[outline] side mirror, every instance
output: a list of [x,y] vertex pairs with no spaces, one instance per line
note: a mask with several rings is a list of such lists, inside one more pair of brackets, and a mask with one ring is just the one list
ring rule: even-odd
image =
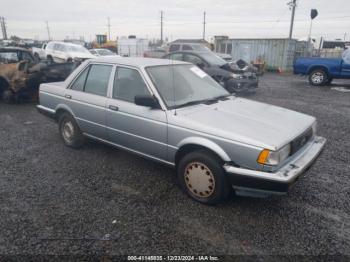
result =
[[149,107],[154,108],[158,108],[159,110],[160,106],[158,101],[154,96],[148,95],[136,95],[134,99],[135,104],[137,105]]

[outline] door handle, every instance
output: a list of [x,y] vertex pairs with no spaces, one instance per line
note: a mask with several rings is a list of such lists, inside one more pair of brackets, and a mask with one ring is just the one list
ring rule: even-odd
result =
[[71,95],[67,95],[66,93],[65,98],[70,99],[73,97]]
[[113,105],[109,105],[109,109],[114,111],[118,111],[120,109],[118,107]]

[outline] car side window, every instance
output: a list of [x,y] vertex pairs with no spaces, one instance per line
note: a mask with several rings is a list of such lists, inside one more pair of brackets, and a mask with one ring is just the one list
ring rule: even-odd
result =
[[191,54],[185,54],[184,57],[184,61],[191,63],[195,65],[204,64],[203,60],[196,56]]
[[174,53],[176,54],[171,54],[167,56],[167,59],[174,60],[183,61],[183,57],[182,53]]
[[181,50],[180,49],[180,45],[176,44],[174,44],[170,46],[169,51],[169,52],[173,52]]
[[113,98],[129,101],[134,103],[134,99],[136,95],[145,95],[150,94],[145,83],[140,74],[137,70],[123,67],[118,67],[116,71],[114,82],[113,91]]
[[109,80],[112,69],[112,65],[91,65],[85,84],[84,92],[102,96],[106,96],[107,94]]
[[11,63],[15,63],[19,62],[18,53],[14,51],[15,52],[4,52],[0,53],[0,63],[6,63],[4,64]]
[[82,72],[71,86],[72,91],[73,90],[82,91],[84,90],[84,87],[87,75],[89,71],[90,67],[90,66],[88,67]]
[[193,48],[189,45],[184,45],[182,46],[182,50],[185,50],[183,51],[188,50],[193,50]]

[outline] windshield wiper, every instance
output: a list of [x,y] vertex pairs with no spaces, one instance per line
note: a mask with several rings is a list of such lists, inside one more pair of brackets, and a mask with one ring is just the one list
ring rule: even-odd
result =
[[200,104],[206,101],[207,100],[196,100],[194,101],[190,101],[186,103],[182,104],[176,106],[176,108],[184,107],[193,105]]
[[213,98],[212,98],[201,100],[190,101],[186,103],[179,105],[176,106],[176,108],[184,107],[199,104],[210,104],[218,102],[220,100],[226,100],[227,98],[228,97],[233,95],[231,94],[227,94],[229,95],[224,95]]

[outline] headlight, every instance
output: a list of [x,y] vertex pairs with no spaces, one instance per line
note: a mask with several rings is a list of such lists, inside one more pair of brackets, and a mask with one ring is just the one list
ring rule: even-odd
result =
[[240,79],[244,77],[243,76],[239,74],[232,73],[232,75],[231,73],[232,78],[236,79]]
[[283,161],[289,156],[291,151],[291,147],[290,144],[289,144],[277,151],[271,151],[267,149],[262,150],[257,160],[258,163],[266,165],[277,165]]

